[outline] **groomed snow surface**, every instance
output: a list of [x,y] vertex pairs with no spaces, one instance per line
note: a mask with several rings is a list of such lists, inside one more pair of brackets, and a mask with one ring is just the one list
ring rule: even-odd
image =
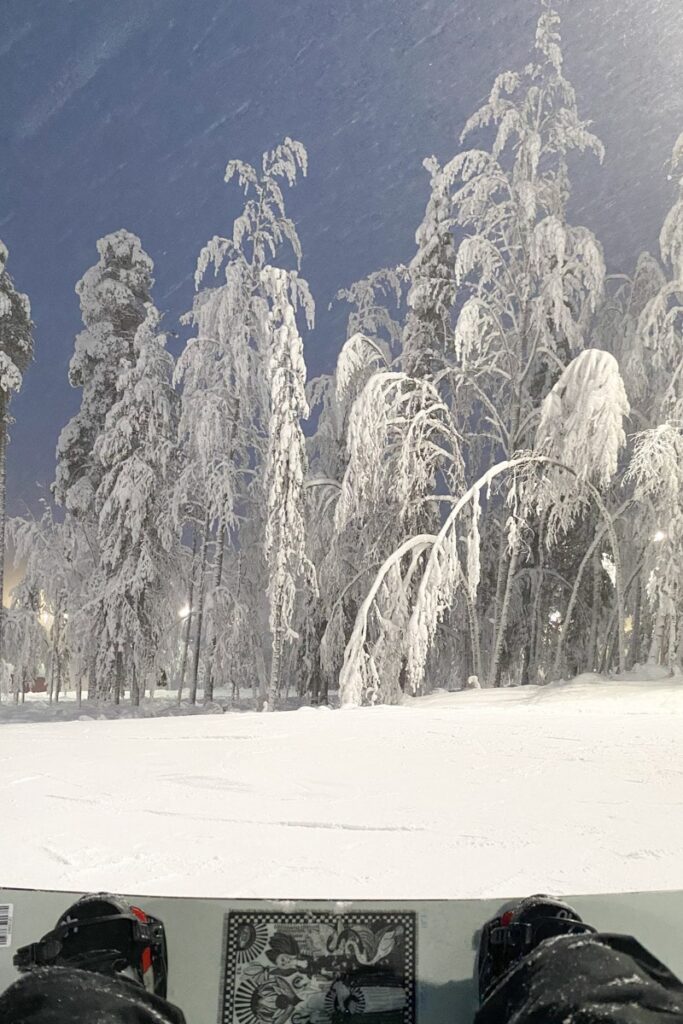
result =
[[177,714],[170,701],[142,709],[154,716],[98,720],[73,703],[0,704],[0,882],[3,886],[116,891],[140,894],[262,898],[393,899],[508,897],[539,890],[567,894],[683,888],[683,678],[644,678],[609,681],[590,676],[546,687],[442,693],[405,701],[404,706],[336,711],[310,708],[274,713]]

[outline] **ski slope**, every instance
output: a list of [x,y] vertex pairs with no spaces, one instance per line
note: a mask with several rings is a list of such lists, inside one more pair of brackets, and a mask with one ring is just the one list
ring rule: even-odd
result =
[[269,715],[253,713],[177,715],[172,705],[158,702],[143,710],[155,716],[97,720],[72,703],[0,705],[0,878],[4,886],[80,890],[106,889],[138,894],[270,898],[400,899],[505,897],[541,890],[562,894],[683,888],[683,678],[607,681],[588,675],[569,683],[536,688],[441,693],[405,701],[404,706],[340,711],[307,708]]

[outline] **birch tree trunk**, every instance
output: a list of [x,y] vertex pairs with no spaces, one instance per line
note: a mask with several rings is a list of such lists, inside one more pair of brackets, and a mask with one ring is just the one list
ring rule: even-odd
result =
[[580,588],[586,567],[594,556],[597,546],[605,531],[599,531],[583,556],[577,572],[564,620],[558,631],[553,667],[553,675],[556,679],[559,675],[565,638],[572,619]]
[[540,668],[539,639],[542,635],[541,625],[540,621],[544,571],[545,567],[545,534],[548,514],[545,510],[541,516],[539,524],[538,549],[538,566],[534,588],[534,593],[531,612],[531,632],[529,644],[529,665],[527,671],[529,684],[537,683]]
[[61,613],[59,603],[58,606],[58,614],[56,620],[54,659],[55,661],[55,704],[59,701],[61,686],[61,661],[60,654],[61,632]]
[[677,622],[677,617],[672,608],[669,618],[669,630],[667,656],[667,662],[670,676],[674,675],[677,658],[678,631]]
[[48,682],[48,701],[51,705],[54,700],[55,677],[56,671],[56,645],[54,640],[56,628],[56,618],[53,622],[52,633],[52,641],[50,658],[50,662]]
[[663,648],[666,623],[666,613],[664,609],[664,604],[660,596],[649,650],[648,661],[649,664],[660,664]]
[[482,671],[481,650],[479,628],[479,624],[476,605],[466,587],[465,594],[468,612],[468,618],[472,655],[473,673],[481,684],[482,678]]
[[491,686],[496,687],[500,686],[500,664],[507,625],[514,576],[516,572],[520,546],[519,541],[516,540],[510,555],[504,596],[497,627],[493,656],[489,676],[489,682]]
[[639,663],[640,655],[640,638],[642,626],[642,585],[640,576],[639,574],[636,584],[636,591],[634,601],[634,607],[632,633],[629,660],[631,667]]
[[266,666],[264,654],[262,647],[258,645],[256,656],[256,670],[253,676],[253,697],[256,707],[265,700],[267,689],[267,681]]
[[135,706],[139,706],[140,702],[140,689],[134,659],[133,661],[131,672],[131,703]]
[[197,608],[195,638],[195,646],[193,654],[193,662],[189,698],[192,705],[196,704],[197,696],[199,667],[203,622],[204,598],[204,581],[208,549],[209,527],[208,515],[205,522],[202,545],[198,582]]
[[221,585],[224,559],[225,539],[225,527],[221,523],[218,539],[213,591],[214,597],[214,605],[213,626],[207,670],[207,679],[204,692],[204,703],[213,702],[215,677],[215,659],[218,637],[218,624],[215,609],[215,599]]
[[94,655],[90,659],[88,669],[88,684],[87,697],[88,701],[92,701],[96,699],[97,695],[96,672],[96,659]]
[[615,584],[617,615],[619,672],[624,673],[626,666],[625,627],[625,610],[623,570],[619,545],[614,521],[615,517],[611,516],[598,491],[591,485],[590,490],[603,517],[610,541],[615,571]]
[[114,703],[118,706],[120,703],[122,694],[123,670],[123,660],[121,651],[117,649],[115,657],[115,676]]
[[588,650],[588,667],[590,671],[596,671],[598,660],[598,628],[600,596],[602,584],[602,564],[597,547],[593,554],[593,578],[591,620]]
[[280,628],[276,628],[273,638],[271,670],[267,701],[267,711],[274,711],[280,694],[282,663],[282,648],[283,644],[282,631]]
[[183,648],[177,693],[177,703],[181,704],[188,659],[189,646],[191,631],[191,625],[194,613],[194,600],[196,569],[197,541],[197,531],[193,530],[193,542],[191,564],[191,575],[190,579],[188,613],[184,626]]
[[62,635],[64,596],[61,592],[56,603],[54,624],[53,631],[53,646],[54,644],[53,656],[55,663],[56,672],[55,681],[55,702],[58,702],[61,690],[61,672],[62,668],[60,651]]
[[[617,615],[619,672],[625,672],[626,659],[624,625],[625,621],[624,586],[622,563],[614,521],[595,488],[589,487],[602,516],[604,528],[598,531],[582,560],[573,587],[564,623],[558,633],[553,670],[554,674],[558,674],[564,640],[578,599],[578,593],[585,569],[604,534],[608,534],[612,551],[615,570],[615,586]],[[629,503],[625,503],[617,513],[615,517],[622,514]]]
[[506,569],[508,564],[507,543],[507,538],[504,523],[501,527],[499,543],[498,560],[498,567],[494,603],[492,636],[494,646],[498,635],[498,626],[503,602],[507,576]]

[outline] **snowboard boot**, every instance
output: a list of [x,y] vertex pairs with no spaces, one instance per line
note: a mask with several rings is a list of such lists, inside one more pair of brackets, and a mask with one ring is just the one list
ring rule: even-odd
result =
[[61,916],[54,929],[37,942],[19,949],[14,957],[14,966],[22,973],[37,968],[53,966],[70,967],[102,974],[125,976],[147,990],[162,998],[166,997],[168,966],[165,932],[162,922],[120,898],[109,894],[91,894],[80,899]]
[[505,975],[544,940],[561,935],[576,935],[596,932],[594,928],[584,923],[578,914],[566,903],[545,895],[533,895],[516,903],[485,924],[481,932],[478,959],[479,1002],[483,1002]]

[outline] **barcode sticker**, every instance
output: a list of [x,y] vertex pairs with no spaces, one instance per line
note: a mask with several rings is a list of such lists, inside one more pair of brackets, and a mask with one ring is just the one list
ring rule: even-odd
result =
[[0,904],[0,949],[10,947],[12,934],[13,908],[13,904]]

